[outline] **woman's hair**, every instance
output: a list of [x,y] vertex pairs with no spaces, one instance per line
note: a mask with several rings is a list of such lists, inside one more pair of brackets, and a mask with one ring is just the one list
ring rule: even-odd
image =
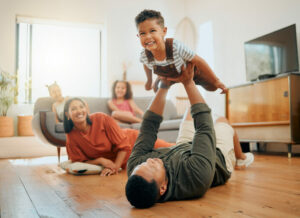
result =
[[118,82],[125,83],[126,85],[126,92],[124,97],[126,100],[131,99],[132,99],[133,96],[131,86],[129,82],[127,81],[121,80],[117,80],[113,83],[112,90],[112,98],[115,99],[117,98],[115,91],[116,86]]
[[150,182],[147,181],[142,177],[138,175],[131,175],[128,179],[127,183],[125,188],[126,196],[131,205],[132,205],[137,208],[148,208],[154,205],[156,202],[158,198],[159,190],[156,182],[153,180]]
[[[73,129],[74,125],[73,121],[66,116],[66,111],[68,114],[69,108],[69,107],[72,101],[78,100],[79,101],[86,107],[86,103],[80,98],[76,97],[74,98],[70,98],[72,99],[67,100],[64,106],[64,115],[63,113],[64,118],[63,122],[64,126],[64,129],[65,133],[69,133]],[[91,125],[92,123],[92,122],[89,117],[88,114],[87,115],[86,119],[87,123]]]

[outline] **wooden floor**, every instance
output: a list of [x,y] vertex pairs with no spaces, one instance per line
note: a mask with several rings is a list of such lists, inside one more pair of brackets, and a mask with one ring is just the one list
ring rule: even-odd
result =
[[57,166],[55,157],[10,160],[6,159],[0,160],[0,166],[2,170],[0,177],[0,192],[1,218],[66,217],[190,217],[300,217],[300,157],[289,159],[285,156],[255,154],[255,163],[245,170],[235,171],[226,185],[210,189],[203,198],[194,200],[171,202],[156,205],[150,209],[140,210],[132,208],[125,198],[124,191],[127,178],[125,171],[113,177],[101,177],[97,175],[85,176],[75,176],[67,174]]

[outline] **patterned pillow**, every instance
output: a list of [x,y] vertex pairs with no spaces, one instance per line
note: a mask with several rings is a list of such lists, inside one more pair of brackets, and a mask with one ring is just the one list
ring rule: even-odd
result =
[[73,162],[73,163],[70,160],[60,163],[60,167],[66,171],[68,173],[76,175],[83,175],[94,174],[98,174],[102,171],[103,167],[101,166],[91,164],[80,162]]

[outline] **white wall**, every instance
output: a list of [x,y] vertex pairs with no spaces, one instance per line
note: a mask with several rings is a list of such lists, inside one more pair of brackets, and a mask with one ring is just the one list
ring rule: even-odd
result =
[[[300,46],[300,0],[228,0],[224,1],[216,0],[186,0],[186,15],[191,18],[197,29],[202,24],[210,20],[213,26],[214,54],[214,68],[217,75],[227,86],[231,86],[240,84],[246,82],[245,62],[244,51],[244,42],[287,26],[296,23],[298,40],[298,51]],[[206,98],[211,107],[219,113],[224,113],[225,103],[225,97],[215,93],[207,93]]]
[[[160,10],[165,18],[166,25],[173,29],[175,28],[177,23],[184,17],[184,1],[180,0],[153,0],[151,1],[143,0],[50,0],[0,0],[0,65],[2,69],[10,73],[15,73],[16,50],[16,17],[19,16],[78,23],[100,24],[104,25],[106,37],[106,54],[104,62],[105,67],[104,71],[108,76],[107,90],[110,91],[110,87],[114,80],[122,78],[122,61],[129,61],[132,63],[128,71],[127,79],[134,80],[145,81],[146,77],[141,63],[139,63],[139,55],[141,50],[141,46],[136,35],[137,33],[134,21],[135,16],[142,10],[146,8],[151,9]],[[8,115],[14,117],[16,130],[16,125],[17,115],[21,113],[31,114],[27,108],[32,108],[32,104],[27,107],[15,105],[9,109]],[[135,92],[135,96],[153,95],[153,92],[146,92],[143,87],[138,87],[139,91]]]
[[[134,17],[142,10],[146,8],[160,10],[165,18],[167,27],[174,30],[181,19],[187,16],[192,20],[197,28],[206,21],[211,21],[213,26],[214,58],[214,67],[216,75],[228,86],[236,85],[245,82],[246,78],[243,42],[295,23],[297,24],[298,38],[298,50],[300,46],[299,36],[300,24],[300,0],[228,0],[224,1],[214,0],[90,0],[0,0],[0,65],[2,69],[14,74],[15,69],[15,20],[17,15],[71,22],[101,24],[105,25],[107,41],[106,71],[108,75],[108,88],[115,79],[122,79],[122,61],[129,61],[133,63],[128,71],[128,79],[145,81],[146,79],[142,66],[138,61],[141,48],[134,23]],[[224,114],[225,96],[210,92],[205,94],[208,103],[218,114]],[[142,88],[136,95],[145,95]]]
[[122,61],[130,61],[132,64],[128,71],[128,80],[141,80],[145,81],[146,77],[142,66],[139,62],[139,56],[141,49],[139,41],[136,35],[137,33],[134,22],[135,16],[142,10],[146,8],[151,9],[160,10],[165,18],[166,24],[171,28],[175,28],[176,24],[184,17],[184,1],[178,0],[154,0],[150,1],[142,0],[129,0],[127,1],[119,0],[49,0],[0,0],[0,65],[2,69],[11,73],[15,73],[15,22],[16,16],[20,16],[58,20],[59,21],[84,23],[101,24],[105,25],[107,42],[106,49],[107,56],[104,64],[108,67],[104,70],[108,73],[108,89],[113,80],[122,78]]

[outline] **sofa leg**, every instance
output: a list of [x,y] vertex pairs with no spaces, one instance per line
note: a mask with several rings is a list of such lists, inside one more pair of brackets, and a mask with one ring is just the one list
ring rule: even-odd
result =
[[60,154],[61,148],[59,147],[57,147],[57,153],[58,159],[58,163],[60,163]]

